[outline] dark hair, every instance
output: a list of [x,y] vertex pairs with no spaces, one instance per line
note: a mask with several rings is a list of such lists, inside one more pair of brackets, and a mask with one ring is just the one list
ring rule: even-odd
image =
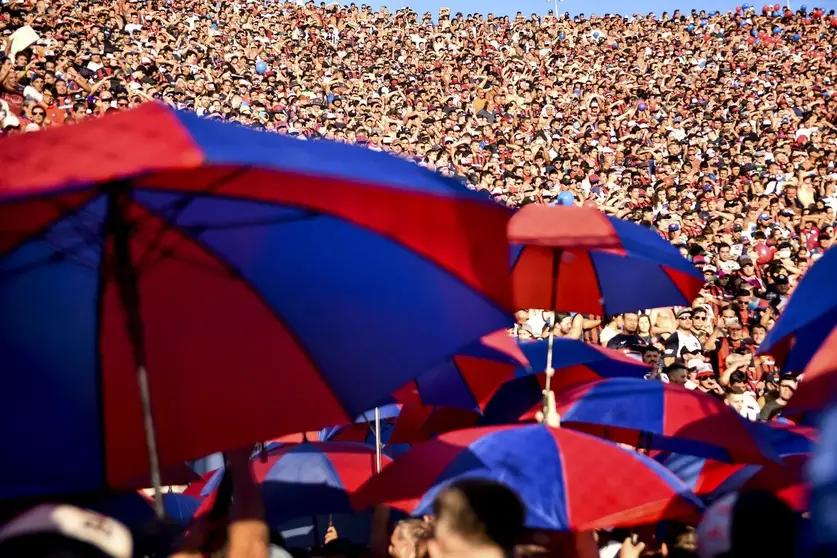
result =
[[731,385],[735,383],[742,382],[747,382],[747,377],[744,372],[740,370],[736,370],[730,374],[729,379],[729,384]]
[[484,479],[465,479],[454,483],[442,491],[436,498],[433,504],[433,510],[438,522],[448,520],[452,530],[464,538],[478,543],[495,545],[507,552],[512,551],[523,529],[525,518],[525,509],[517,494],[501,483]]
[[665,367],[661,371],[668,376],[675,372],[679,370],[684,370],[688,375],[688,368],[682,363],[675,362]]

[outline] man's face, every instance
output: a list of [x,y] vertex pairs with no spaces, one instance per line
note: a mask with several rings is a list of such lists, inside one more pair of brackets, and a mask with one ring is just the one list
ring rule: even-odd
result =
[[744,397],[743,392],[728,393],[725,399],[726,404],[735,410],[736,412],[741,413],[744,407]]
[[638,330],[638,315],[633,313],[626,313],[624,316],[624,328],[626,332],[632,333]]
[[693,324],[692,315],[687,313],[681,315],[678,319],[678,326],[680,330],[686,331],[691,330]]
[[661,356],[660,351],[653,349],[648,349],[643,352],[643,362],[646,364],[655,368],[660,364]]
[[779,387],[779,398],[784,401],[788,401],[793,395],[796,390],[797,386],[797,382],[792,379],[785,379],[780,382]]

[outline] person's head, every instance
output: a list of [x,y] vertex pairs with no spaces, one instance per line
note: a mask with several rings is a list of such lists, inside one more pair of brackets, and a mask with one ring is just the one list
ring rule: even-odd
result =
[[788,374],[781,377],[779,384],[779,390],[778,395],[780,400],[787,402],[792,397],[796,390],[798,385],[795,376]]
[[428,543],[429,557],[435,558],[458,557],[468,555],[473,556],[484,553],[508,554],[512,551],[523,528],[525,517],[525,509],[520,499],[512,490],[497,482],[483,479],[466,479],[454,483],[440,492],[433,504],[433,510],[436,520],[434,536]]
[[653,346],[649,346],[644,348],[642,352],[642,357],[643,363],[647,364],[653,368],[659,366],[661,359],[661,352],[657,347]]
[[747,377],[746,373],[740,370],[736,370],[730,374],[729,381],[729,389],[734,393],[739,394],[743,394],[748,389]]
[[647,314],[643,314],[638,317],[638,330],[640,334],[645,335],[649,334],[651,330],[651,323],[650,318]]
[[433,534],[433,531],[430,523],[422,519],[411,518],[403,520],[398,523],[393,531],[390,541],[389,550],[389,555],[393,558],[425,558],[427,555],[427,544]]
[[678,363],[674,363],[663,369],[663,373],[668,377],[670,383],[680,385],[684,385],[688,379],[688,369],[683,365]]
[[744,407],[744,393],[740,393],[730,390],[725,395],[724,402],[725,400],[726,405],[734,409],[739,414],[743,411]]
[[688,310],[684,310],[679,313],[677,317],[678,321],[678,330],[685,331],[690,331],[693,325],[692,312]]
[[635,334],[638,330],[638,323],[639,317],[637,313],[633,312],[628,312],[623,314],[623,328],[625,332],[631,334]]

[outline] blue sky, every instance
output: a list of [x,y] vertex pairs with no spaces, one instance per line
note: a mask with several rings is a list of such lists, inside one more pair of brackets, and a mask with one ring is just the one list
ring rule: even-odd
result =
[[[453,13],[459,12],[468,13],[473,12],[512,15],[519,10],[527,15],[532,13],[545,14],[553,7],[553,0],[513,0],[382,0],[355,0],[357,4],[366,3],[376,8],[384,4],[391,11],[408,6],[420,14],[430,10],[435,16],[440,6],[449,7]],[[727,11],[742,3],[734,0],[632,0],[628,2],[617,0],[566,0],[559,4],[559,13],[568,12],[573,15],[580,13],[591,14],[617,13],[624,14],[654,12],[658,14],[665,10],[670,12],[675,9],[687,10],[696,9]],[[810,10],[816,5],[826,10],[837,9],[837,0],[791,0],[791,8],[795,10],[805,3]],[[754,2],[750,0],[751,5],[763,6],[766,1]],[[341,0],[341,3],[350,3],[346,0]],[[780,0],[780,4],[785,5],[784,0]]]

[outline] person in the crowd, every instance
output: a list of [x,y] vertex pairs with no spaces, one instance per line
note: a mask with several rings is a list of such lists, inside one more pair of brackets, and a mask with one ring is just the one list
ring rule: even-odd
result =
[[525,509],[517,494],[498,482],[479,479],[465,479],[452,484],[440,492],[432,504],[435,520],[434,536],[428,543],[429,557],[434,558],[452,558],[465,555],[477,558],[505,558],[511,555],[522,532],[525,519]]
[[795,375],[791,374],[785,374],[781,376],[778,387],[778,394],[774,399],[767,401],[761,409],[759,417],[762,420],[772,420],[781,415],[782,410],[787,404],[797,388],[797,380]]

